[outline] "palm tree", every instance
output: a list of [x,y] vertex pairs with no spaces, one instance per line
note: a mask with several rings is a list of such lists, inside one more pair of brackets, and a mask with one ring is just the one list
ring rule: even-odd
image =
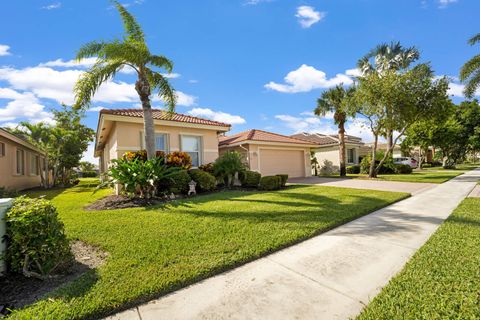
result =
[[97,57],[96,63],[80,77],[74,88],[75,96],[75,108],[88,107],[93,96],[102,84],[114,77],[124,67],[131,68],[136,72],[137,76],[135,87],[142,103],[146,149],[148,158],[155,157],[154,125],[150,97],[153,91],[157,91],[160,97],[165,101],[168,112],[174,112],[176,101],[175,91],[171,86],[166,78],[159,72],[154,70],[163,69],[171,74],[174,64],[164,56],[151,54],[144,39],[144,34],[140,26],[132,15],[117,1],[113,1],[121,16],[124,25],[125,37],[121,40],[117,39],[109,42],[99,41],[92,41],[82,46],[78,51],[76,57],[77,61],[91,57]]
[[[480,55],[476,55],[465,63],[462,67],[460,71],[460,80],[467,83],[466,84],[464,91],[465,96],[469,98],[473,97],[475,92],[480,86]],[[470,45],[474,45],[478,42],[480,42],[480,33],[472,37],[468,42]]]
[[[419,51],[414,47],[405,48],[398,42],[392,42],[389,44],[383,43],[374,48],[366,55],[357,62],[357,67],[360,71],[362,75],[370,74],[376,71],[380,76],[389,71],[398,71],[406,69],[414,62],[419,59],[420,55]],[[393,146],[393,129],[388,129],[386,133],[387,143],[387,150],[390,150]],[[388,107],[386,111],[388,112]]]
[[351,97],[352,97],[355,90],[354,86],[346,89],[341,85],[337,85],[337,86],[328,90],[323,92],[321,96],[317,101],[317,106],[313,112],[318,116],[324,116],[328,113],[334,112],[334,122],[338,125],[339,147],[340,169],[340,176],[346,176],[346,158],[345,135],[345,123],[350,113],[347,106]]

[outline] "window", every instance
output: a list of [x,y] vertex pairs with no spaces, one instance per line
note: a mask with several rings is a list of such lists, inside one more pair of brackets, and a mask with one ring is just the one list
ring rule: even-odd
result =
[[[162,151],[166,153],[168,153],[168,135],[163,133],[155,133],[155,151]],[[144,149],[146,148],[145,137],[145,136],[142,131],[141,136],[141,148]]]
[[0,143],[0,157],[6,156],[5,155],[5,143],[1,142]]
[[30,160],[30,174],[33,175],[39,175],[39,161],[40,159],[38,155],[33,155],[32,153]]
[[19,175],[24,175],[25,173],[25,154],[24,150],[18,149],[16,151],[16,174]]
[[197,136],[181,136],[181,148],[183,152],[186,152],[191,156],[192,160],[192,166],[194,167],[198,167],[201,163],[201,138]]
[[350,163],[355,163],[355,149],[347,149],[347,162]]

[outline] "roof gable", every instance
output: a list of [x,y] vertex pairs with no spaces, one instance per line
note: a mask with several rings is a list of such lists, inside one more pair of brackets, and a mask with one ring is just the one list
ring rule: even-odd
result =
[[252,129],[240,133],[228,136],[224,136],[219,138],[219,146],[224,146],[242,142],[252,141],[265,142],[269,142],[284,143],[306,145],[312,145],[311,141],[304,140],[279,134],[256,129]]

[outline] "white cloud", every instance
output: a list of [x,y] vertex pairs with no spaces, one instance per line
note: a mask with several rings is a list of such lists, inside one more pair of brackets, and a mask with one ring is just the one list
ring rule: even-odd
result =
[[61,7],[61,2],[54,2],[56,3],[52,3],[46,6],[42,7],[42,9],[50,10],[57,9]]
[[445,8],[449,5],[453,3],[457,2],[457,0],[438,0],[439,8]]
[[345,73],[347,75],[353,77],[359,77],[363,74],[361,72],[358,68],[354,68],[352,69],[347,69]]
[[242,4],[247,5],[255,5],[266,2],[271,2],[274,0],[247,0]]
[[199,82],[200,81],[193,79],[188,80],[189,83],[195,84]]
[[[39,66],[22,69],[17,69],[5,67],[0,69],[0,79],[8,82],[13,89],[30,91],[40,98],[52,99],[60,103],[73,104],[74,100],[73,86],[83,71],[74,69],[70,70],[55,70],[49,67]],[[121,81],[108,81],[102,85],[98,91],[92,99],[93,102],[109,103],[124,102],[134,102],[140,100],[133,84],[128,83]],[[178,100],[178,105],[191,106],[195,104],[196,98],[177,90]]]
[[23,120],[29,121],[33,123],[37,123],[41,121],[51,123],[53,116],[50,112],[45,111],[45,106],[41,104],[36,96],[31,92],[19,92],[9,88],[0,88],[0,99],[7,100],[8,103],[0,102],[0,122],[7,122]]
[[349,85],[353,83],[352,79],[348,76],[344,74],[337,74],[334,78],[327,79],[326,73],[311,66],[304,64],[302,64],[298,69],[290,72],[284,78],[286,84],[280,84],[272,81],[266,84],[265,87],[272,90],[285,93],[289,93],[308,92],[315,89],[324,88],[329,88],[339,84]]
[[11,46],[0,44],[0,56],[6,56],[12,54],[9,51],[10,47]]
[[104,109],[105,109],[107,108],[100,106],[96,106],[98,107],[92,107],[87,110],[89,112],[98,112]]
[[240,116],[236,115],[231,115],[231,114],[219,111],[214,111],[208,108],[193,108],[193,109],[187,112],[189,114],[193,116],[202,117],[216,121],[222,122],[230,124],[243,124],[246,122],[245,119]]
[[311,6],[300,6],[297,8],[297,12],[295,16],[296,17],[297,17],[300,24],[302,28],[309,28],[314,24],[320,21],[326,16],[326,12],[323,12],[315,11],[315,8]]
[[162,76],[168,79],[172,79],[179,78],[181,75],[177,73],[162,73]]
[[75,67],[90,67],[94,65],[97,59],[96,57],[89,57],[91,58],[86,58],[79,61],[73,60],[64,61],[63,59],[58,59],[39,64],[38,66],[41,67],[64,67],[68,68]]

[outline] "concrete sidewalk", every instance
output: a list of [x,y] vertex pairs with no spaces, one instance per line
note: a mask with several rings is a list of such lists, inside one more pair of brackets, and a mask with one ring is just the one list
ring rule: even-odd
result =
[[401,192],[405,192],[414,195],[435,187],[438,184],[430,183],[410,182],[388,181],[375,180],[332,177],[321,177],[311,176],[313,177],[297,178],[292,178],[288,180],[289,183],[298,184],[341,187],[347,188],[362,189],[386,191]]
[[480,176],[480,171],[471,171],[419,194],[346,224],[316,237],[230,271],[208,279],[156,300],[116,315],[110,319],[325,319],[346,319],[357,316],[362,309],[403,266],[414,253],[431,235],[475,186]]

